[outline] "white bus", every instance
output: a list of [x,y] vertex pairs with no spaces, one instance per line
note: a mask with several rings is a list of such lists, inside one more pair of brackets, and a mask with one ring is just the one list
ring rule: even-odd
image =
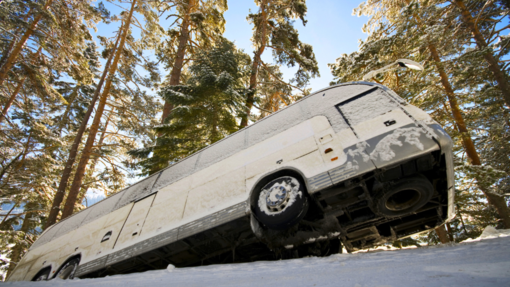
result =
[[161,171],[63,220],[47,229],[31,247],[9,277],[8,281],[96,277],[164,268],[170,263],[178,267],[300,257],[308,255],[324,255],[341,252],[342,248],[352,251],[384,243],[438,227],[453,217],[454,182],[451,139],[427,113],[407,103],[387,87],[367,82],[353,82],[325,88],[253,124]]

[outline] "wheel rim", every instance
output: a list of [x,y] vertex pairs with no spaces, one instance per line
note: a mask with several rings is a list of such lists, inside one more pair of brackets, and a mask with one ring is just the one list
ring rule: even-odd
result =
[[261,192],[259,196],[259,200],[258,205],[261,210],[268,215],[275,215],[283,212],[287,208],[294,203],[296,197],[303,196],[300,190],[300,184],[298,180],[293,177],[287,176],[279,179],[275,182],[273,181],[263,187]]
[[268,210],[275,212],[281,211],[285,208],[288,203],[290,199],[290,195],[292,191],[292,187],[285,182],[280,185],[276,185],[272,187],[267,193],[266,198],[266,203]]

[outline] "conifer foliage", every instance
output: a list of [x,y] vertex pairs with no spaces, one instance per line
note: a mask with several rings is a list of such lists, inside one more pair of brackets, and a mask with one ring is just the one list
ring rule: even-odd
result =
[[[137,147],[151,137],[151,128],[161,107],[156,96],[150,96],[141,88],[152,88],[159,83],[159,73],[154,63],[144,57],[143,52],[159,43],[157,29],[151,18],[156,12],[152,1],[136,6],[137,14],[150,19],[145,21],[148,27],[139,27],[147,32],[136,40],[126,31],[124,49],[118,49],[120,42],[106,34],[96,35],[99,41],[95,41],[93,37],[97,23],[114,24],[126,18],[127,12],[112,16],[102,2],[65,0],[43,1],[21,1],[13,0],[0,2],[0,68],[3,82],[0,88],[0,192],[2,211],[0,227],[0,248],[5,261],[0,262],[0,269],[9,274],[26,250],[37,238],[44,228],[63,218],[61,211],[62,203],[67,202],[71,213],[81,209],[86,190],[91,187],[108,195],[119,191],[125,186],[131,160],[127,155],[127,151]],[[99,118],[97,139],[92,133],[87,118],[100,115],[93,99],[95,92],[99,96],[102,90],[101,71],[109,69],[108,59],[113,57],[120,50],[122,55],[118,62],[118,73],[106,74],[111,83],[104,109],[106,114]],[[90,148],[91,163],[87,167],[77,193],[70,197],[67,182],[76,179],[77,170],[74,161],[84,156],[82,136],[94,139]]]
[[[255,47],[255,51],[253,56],[249,87],[250,91],[247,96],[246,101],[245,113],[241,120],[240,126],[245,127],[248,125],[253,105],[260,97],[265,97],[267,102],[271,103],[271,98],[286,96],[290,95],[285,93],[275,94],[274,92],[267,94],[260,93],[269,89],[267,82],[275,82],[279,86],[282,84],[299,90],[305,95],[310,91],[305,89],[309,79],[319,75],[317,63],[313,49],[311,45],[301,42],[299,38],[299,34],[293,24],[293,19],[300,19],[305,26],[306,22],[305,17],[307,11],[306,0],[256,0],[255,2],[259,7],[259,12],[250,14],[247,18],[253,25],[253,34],[252,41]],[[274,61],[279,65],[286,65],[290,67],[298,66],[298,69],[291,83],[287,83],[282,80],[277,66],[272,66],[268,63],[264,63],[261,57],[266,50],[272,50]],[[265,87],[258,89],[261,82],[259,72],[267,80],[261,84]],[[287,103],[285,99],[281,99],[283,103]]]
[[187,81],[185,85],[166,86],[160,90],[160,95],[173,106],[173,110],[166,119],[164,123],[155,129],[159,136],[155,146],[133,151],[132,154],[143,160],[140,164],[144,167],[144,172],[150,174],[182,159],[238,130],[238,119],[243,111],[247,90],[244,83],[249,75],[249,69],[250,59],[248,55],[236,49],[235,45],[224,38],[216,46],[208,50],[202,50],[196,54],[193,63],[189,68]]
[[[161,49],[159,55],[161,58],[171,70],[169,77],[168,85],[172,86],[180,84],[182,71],[185,65],[189,62],[191,57],[196,51],[206,49],[216,42],[224,31],[225,22],[223,15],[227,8],[227,0],[208,0],[204,1],[196,0],[173,0],[164,2],[160,9],[161,11],[173,13],[166,17],[175,19],[168,29],[168,39]],[[164,122],[174,107],[170,102],[165,102],[161,121]]]

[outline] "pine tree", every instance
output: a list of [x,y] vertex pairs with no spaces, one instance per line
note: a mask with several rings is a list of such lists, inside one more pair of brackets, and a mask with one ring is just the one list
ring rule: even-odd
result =
[[131,7],[129,13],[126,17],[119,36],[120,41],[110,68],[108,77],[106,80],[104,89],[99,99],[98,105],[96,109],[93,121],[90,127],[88,137],[84,147],[82,153],[72,184],[70,188],[62,214],[62,219],[71,215],[74,211],[74,207],[81,188],[82,181],[85,173],[99,126],[106,102],[108,98],[112,84],[112,81],[115,73],[129,32],[133,14],[136,4],[136,0],[132,0]]
[[58,187],[53,200],[52,206],[49,213],[48,218],[46,221],[45,229],[52,225],[57,221],[57,217],[60,211],[60,206],[64,198],[66,191],[68,182],[70,178],[74,163],[78,154],[78,149],[79,147],[90,117],[94,109],[96,102],[99,97],[103,84],[110,69],[110,63],[118,50],[118,45],[121,38],[121,34],[119,34],[116,42],[106,64],[102,75],[88,106],[86,113],[82,119],[78,130],[74,138],[73,143],[66,161]]
[[[487,42],[486,38],[480,31],[478,27],[478,20],[472,16],[472,12],[468,8],[463,0],[454,0],[453,2],[457,7],[460,12],[463,23],[469,30],[472,34],[477,46],[480,50],[484,50],[483,55],[484,58],[488,64],[488,68],[492,73],[498,87],[502,94],[507,107],[510,108],[510,85],[508,81],[508,75],[503,71],[499,65],[499,59],[496,57],[494,52]],[[480,5],[480,1],[475,1],[472,5],[475,11],[479,11]],[[485,6],[490,5],[489,1],[480,8],[485,10]],[[494,27],[496,25],[490,25]],[[508,225],[509,229],[510,225]]]
[[5,59],[0,68],[0,86],[7,79],[7,74],[15,64],[23,48],[29,39],[36,30],[39,23],[48,9],[51,4],[52,4],[53,0],[47,0],[43,6],[39,8],[34,17],[21,38],[19,40],[11,39],[15,43],[12,47],[6,54],[8,54]]
[[311,45],[301,42],[297,30],[294,28],[292,20],[299,18],[305,26],[306,22],[304,18],[307,10],[305,1],[285,0],[256,0],[255,2],[259,7],[258,13],[248,15],[248,20],[254,24],[252,41],[255,47],[249,84],[250,93],[248,93],[246,101],[245,114],[241,120],[240,127],[247,127],[251,112],[256,99],[256,91],[258,88],[260,69],[272,77],[273,81],[284,82],[277,73],[273,73],[274,68],[270,68],[267,64],[262,61],[261,56],[265,52],[266,48],[272,50],[274,58],[277,64],[293,67],[298,65],[298,69],[292,82],[296,83],[290,87],[296,88],[306,93],[304,89],[310,78],[319,75],[317,62]]
[[164,124],[154,128],[159,135],[155,146],[131,151],[131,154],[143,160],[139,161],[144,173],[151,174],[215,142],[236,131],[238,127],[236,119],[242,114],[246,91],[244,83],[248,78],[250,60],[249,56],[236,49],[232,43],[224,39],[211,49],[198,52],[189,69],[189,76],[185,85],[171,86],[164,87],[159,93],[166,101],[175,107],[166,119]]
[[[184,67],[190,60],[190,55],[196,54],[198,50],[206,49],[219,39],[224,30],[225,21],[223,15],[227,8],[227,0],[207,0],[203,1],[195,0],[173,0],[165,2],[161,9],[162,11],[174,13],[168,16],[176,19],[169,28],[167,44],[160,51],[159,56],[171,70],[167,85],[172,86],[179,85],[181,80],[181,75]],[[165,101],[161,122],[163,123],[174,107],[170,103]]]

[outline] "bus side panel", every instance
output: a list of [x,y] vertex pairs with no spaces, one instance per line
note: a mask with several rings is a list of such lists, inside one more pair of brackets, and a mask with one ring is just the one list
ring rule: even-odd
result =
[[[302,140],[281,150],[277,150],[270,154],[258,160],[247,165],[246,172],[246,176],[248,180],[260,175],[270,174],[271,172],[279,169],[283,166],[288,166],[295,159],[317,150],[317,146],[313,136]],[[319,159],[323,170],[323,161],[319,155]],[[310,174],[306,168],[304,171],[305,175]]]
[[60,257],[59,261],[63,261],[70,257],[70,256],[78,253],[82,254],[82,258],[88,256],[92,245],[94,244],[96,239],[94,235],[103,227],[107,220],[107,216],[104,216],[89,223],[82,226],[77,230],[73,231],[69,236],[71,240],[67,241],[65,245],[61,247]]
[[[306,154],[301,156],[297,156],[293,159],[287,160],[285,165],[281,168],[286,168],[295,169],[301,171],[305,177],[306,181],[308,178],[308,183],[311,184],[310,179],[313,175],[321,173],[324,169],[324,162],[318,149],[315,150]],[[271,174],[271,171],[265,173],[260,173],[251,177],[246,180],[246,191],[252,191],[256,183],[261,179],[267,175]],[[327,186],[331,185],[331,180],[329,179],[329,175],[325,174],[324,181]],[[291,159],[293,157],[292,151],[290,151],[289,154],[285,153],[284,156],[289,155]],[[313,142],[311,140],[307,140],[307,144],[311,144]],[[311,189],[314,188],[310,186]]]
[[171,229],[178,227],[183,215],[187,197],[188,197],[188,192],[191,187],[191,177],[187,177],[163,188],[157,192],[156,197],[150,210],[145,223],[142,229],[142,237],[145,238],[153,236],[156,234],[162,233]]
[[[21,264],[18,264],[14,270],[11,274],[7,279],[9,279],[6,281],[20,281],[24,280],[25,277],[27,273],[28,273],[34,262],[35,261],[32,261]],[[29,278],[28,280],[32,279],[33,278]]]
[[[192,180],[192,184],[191,188],[195,188],[219,177],[241,168],[245,165],[245,155],[244,151],[246,144],[246,131],[241,131],[228,138],[228,140],[222,141],[209,147],[202,152],[201,153],[195,169],[195,173],[191,174]],[[237,150],[236,153],[231,152]]]
[[[75,254],[81,254],[80,265],[91,260],[105,251],[105,245],[109,245],[119,235],[120,229],[127,216],[127,214],[131,208],[132,204],[130,204],[115,211],[101,217],[91,222],[80,227],[79,232],[75,232],[68,244],[62,248],[60,261],[64,261]],[[107,231],[112,231],[109,242],[101,243],[101,241]],[[113,248],[110,245],[108,249]]]
[[[332,185],[327,173],[323,158],[318,148],[316,136],[324,135],[332,135],[332,130],[327,118],[323,116],[317,116],[298,125],[282,133],[260,143],[248,149],[246,154],[261,155],[258,160],[248,164],[246,176],[247,177],[246,186],[247,191],[251,191],[253,187],[263,176],[271,174],[274,171],[283,168],[289,168],[293,167],[303,173],[306,179],[316,175],[322,175],[318,181],[326,186]],[[337,148],[341,154],[341,148]]]
[[34,263],[39,259],[44,252],[43,253],[44,249],[36,248],[28,251],[9,276],[6,281],[19,281],[24,280],[24,279]]
[[[203,185],[217,178],[228,174],[239,169],[244,167],[246,159],[246,154],[244,150],[243,150],[221,161],[199,171],[190,176],[191,180],[191,188],[195,188]],[[201,165],[202,158],[199,163]]]
[[[313,136],[314,132],[311,121],[305,121],[286,130],[268,139],[254,145],[246,149],[245,153],[246,155],[246,164],[249,165],[259,161],[269,156],[274,156],[278,152],[288,148],[293,145]],[[270,169],[276,166],[276,162],[279,158],[269,166],[260,166],[259,169],[264,169],[268,168]],[[311,150],[306,151],[306,147],[303,147],[302,151],[296,150],[301,155],[311,151]],[[249,172],[247,174],[247,179],[254,175]]]
[[71,241],[72,237],[76,231],[76,229],[64,235],[54,239],[43,245],[38,247],[37,254],[40,256],[34,257],[33,263],[31,267],[27,273],[24,280],[30,280],[42,269],[46,267],[51,266],[52,270],[50,276],[54,275],[54,271],[59,267],[60,259],[61,247],[66,245],[67,242]]
[[[345,163],[347,159],[347,156],[344,151],[344,142],[349,142],[353,137],[356,142],[355,136],[352,132],[343,134],[343,139],[336,133],[334,131],[332,127],[328,128],[323,130],[315,133],[315,138],[318,148],[319,146],[320,155],[323,159],[325,167],[325,170],[329,170],[333,168],[337,167]],[[351,135],[351,139],[346,140],[344,136]],[[345,130],[347,132],[350,130]]]
[[241,167],[202,185],[192,189],[189,193],[184,213],[184,220],[189,220],[206,216],[210,214],[246,200],[245,183],[245,168]]
[[[360,123],[354,126],[353,127],[356,132],[361,140],[368,140],[380,134],[382,134],[395,129],[403,127],[410,124],[414,124],[414,121],[401,110],[400,109],[396,109],[381,115],[373,118]],[[394,124],[389,125],[389,124],[394,122]]]
[[125,222],[121,232],[114,247],[115,250],[120,250],[139,241],[140,237],[141,230],[153,201],[154,201],[155,195],[152,195],[137,202],[135,202],[133,207]]

